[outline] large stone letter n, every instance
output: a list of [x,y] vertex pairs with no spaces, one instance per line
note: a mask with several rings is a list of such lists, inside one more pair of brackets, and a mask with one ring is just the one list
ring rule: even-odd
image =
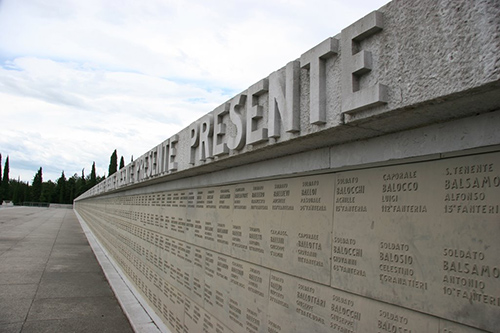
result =
[[302,55],[300,59],[301,67],[309,70],[310,82],[310,123],[318,125],[326,123],[326,83],[325,60],[333,56],[338,53],[338,40],[333,38],[329,38]]
[[285,76],[282,71],[276,71],[269,75],[269,100],[268,131],[269,137],[276,138],[280,137],[280,125],[283,121],[285,132],[298,132],[300,128],[300,119],[299,82],[300,66],[299,61],[292,61],[285,66]]
[[346,113],[350,113],[387,103],[387,86],[380,84],[376,84],[370,87],[360,89],[359,84],[359,78],[372,70],[372,54],[368,51],[362,50],[356,53],[357,43],[377,33],[383,29],[383,16],[381,12],[374,11],[350,26],[342,30],[341,35],[341,44],[342,84],[342,112]]

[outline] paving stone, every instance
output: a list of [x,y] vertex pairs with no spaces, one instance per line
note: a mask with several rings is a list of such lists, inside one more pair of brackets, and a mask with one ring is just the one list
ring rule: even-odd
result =
[[17,298],[18,299],[28,298],[33,299],[36,293],[38,286],[36,282],[31,284],[6,284],[0,285],[0,302],[7,302],[11,299]]
[[27,322],[54,319],[63,319],[78,318],[82,316],[104,318],[113,318],[122,316],[121,309],[119,305],[114,297],[78,297],[74,298],[49,298],[35,299],[28,315]]
[[29,269],[29,267],[23,267],[23,269],[13,270],[12,269],[5,271],[1,271],[2,265],[0,262],[0,285],[13,284],[26,284],[39,283],[43,273],[43,269]]
[[22,326],[23,326],[23,322],[21,320],[20,322],[8,323],[0,323],[0,332],[5,333],[17,333],[21,332]]
[[0,303],[0,323],[11,323],[23,321],[25,320],[33,299],[29,298],[12,298],[10,299],[3,299]]
[[84,333],[94,332],[107,333],[121,333],[134,332],[127,321],[110,318],[83,317],[78,319],[73,318],[69,319],[55,320],[45,320],[26,322],[23,327],[22,333],[48,333],[61,332]]

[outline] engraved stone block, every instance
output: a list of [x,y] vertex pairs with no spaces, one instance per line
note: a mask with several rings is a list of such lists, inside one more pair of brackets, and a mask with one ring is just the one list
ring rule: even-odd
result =
[[231,232],[232,256],[257,263],[262,263],[264,259],[267,255],[264,244],[268,229],[268,223],[266,217],[270,209],[270,193],[267,189],[268,182],[254,182],[256,183],[243,184],[235,187],[235,200],[233,216],[233,223]]
[[215,246],[218,252],[224,253],[229,255],[231,252],[231,234],[230,234],[233,218],[232,216],[233,212],[233,206],[234,186],[226,186],[224,187],[218,187],[216,190],[215,195],[217,199],[217,208],[214,213],[213,219],[215,222],[215,228],[214,233],[216,245]]
[[265,331],[267,319],[267,310],[270,270],[263,267],[255,265],[232,258],[231,261],[231,280],[230,278],[231,290],[229,296],[229,317],[230,321],[228,326],[235,331],[256,332],[260,332]]
[[229,310],[229,305],[228,300],[230,291],[229,278],[229,267],[230,257],[210,251],[205,251],[205,265],[204,288],[204,308],[210,313],[222,322],[226,324],[229,322],[228,314]]
[[[332,189],[333,175],[316,175],[318,176],[302,177],[270,182],[273,200],[267,221],[268,249],[270,255],[266,257],[269,261],[269,267],[297,276],[328,284],[330,268],[330,256],[331,242],[333,193]],[[277,256],[280,252],[284,257]]]
[[186,308],[184,323],[185,332],[213,332],[228,333],[233,331],[229,329],[213,316],[206,311],[198,304],[187,298],[186,297],[185,304],[185,310]]

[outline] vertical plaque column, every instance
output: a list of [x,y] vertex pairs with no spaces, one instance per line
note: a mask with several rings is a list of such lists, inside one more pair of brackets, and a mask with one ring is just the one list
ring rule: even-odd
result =
[[229,255],[231,252],[231,237],[230,233],[233,223],[233,217],[232,217],[235,191],[234,186],[225,186],[223,187],[218,187],[216,191],[217,203],[217,209],[214,216],[215,228],[216,248],[218,252],[224,253]]
[[232,258],[231,263],[231,290],[229,298],[230,306],[230,323],[227,325],[232,328],[235,332],[241,331],[248,332],[260,332],[265,331],[268,316],[267,309],[268,300],[269,280],[270,273],[269,269]]
[[231,249],[232,256],[258,264],[262,264],[267,256],[265,245],[267,241],[266,237],[269,231],[269,226],[266,222],[266,215],[269,213],[270,207],[269,203],[271,199],[269,194],[267,182],[256,182],[239,185],[235,187],[235,195],[232,232],[231,236],[232,250]]

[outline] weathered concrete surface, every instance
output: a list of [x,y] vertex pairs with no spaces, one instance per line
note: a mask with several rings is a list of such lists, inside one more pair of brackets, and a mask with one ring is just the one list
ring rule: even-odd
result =
[[0,332],[16,333],[23,332],[133,332],[128,320],[122,311],[88,243],[75,215],[71,209],[17,208],[0,208]]

